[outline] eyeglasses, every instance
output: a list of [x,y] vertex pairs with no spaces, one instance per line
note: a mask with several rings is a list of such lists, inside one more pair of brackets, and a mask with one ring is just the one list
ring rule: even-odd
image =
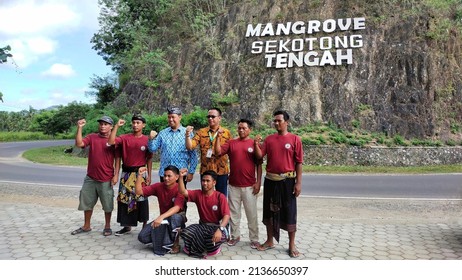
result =
[[211,119],[209,118],[213,119],[217,117],[217,116],[212,115],[209,115],[208,114],[207,119]]

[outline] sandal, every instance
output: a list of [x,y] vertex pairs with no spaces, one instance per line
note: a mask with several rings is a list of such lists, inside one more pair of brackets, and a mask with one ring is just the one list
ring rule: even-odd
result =
[[174,245],[170,251],[169,253],[172,254],[177,254],[179,253],[181,248],[180,245]]
[[275,248],[275,247],[274,243],[273,245],[268,245],[265,241],[265,243],[257,247],[257,250],[260,251],[264,251]]
[[296,249],[292,249],[294,250],[289,250],[289,256],[292,258],[298,258],[300,254],[298,250]]
[[87,230],[86,230],[81,227],[71,232],[71,235],[74,235],[82,233],[90,232],[92,230],[91,228]]
[[103,231],[103,236],[108,236],[112,235],[112,229],[110,228],[105,228]]
[[228,245],[231,246],[235,246],[240,240],[240,238],[235,238],[237,239],[232,239],[227,242]]

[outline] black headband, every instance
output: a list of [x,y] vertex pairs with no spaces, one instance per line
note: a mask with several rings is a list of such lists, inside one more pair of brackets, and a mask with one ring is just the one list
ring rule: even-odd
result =
[[139,120],[143,122],[143,123],[147,123],[146,122],[145,118],[141,115],[135,114],[137,115],[133,115],[132,120],[132,121],[137,120]]

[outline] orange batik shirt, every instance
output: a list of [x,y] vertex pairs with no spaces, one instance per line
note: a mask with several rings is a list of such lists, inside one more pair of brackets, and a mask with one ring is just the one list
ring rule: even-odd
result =
[[[224,155],[218,158],[213,152],[213,144],[215,143],[217,136],[217,132],[212,131],[209,127],[201,128],[201,129],[195,133],[192,139],[192,149],[196,148],[198,144],[200,148],[200,174],[208,170],[213,170],[219,175],[229,174],[229,164],[228,155]],[[231,134],[229,130],[225,128],[219,127],[224,131],[220,138],[221,140],[221,146],[232,138]],[[208,158],[208,153],[210,154],[212,151],[212,155]]]

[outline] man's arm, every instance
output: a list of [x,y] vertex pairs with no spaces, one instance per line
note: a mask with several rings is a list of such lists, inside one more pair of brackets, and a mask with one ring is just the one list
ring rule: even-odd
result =
[[115,161],[114,166],[114,175],[112,179],[112,185],[118,184],[117,183],[119,179],[119,172],[121,164],[121,159],[120,155],[116,155],[114,161]]
[[301,192],[302,174],[302,163],[296,163],[295,167],[296,171],[296,182],[294,188],[294,192],[295,197],[297,197],[299,196]]
[[125,120],[121,119],[119,119],[117,123],[114,126],[111,132],[108,140],[108,144],[111,145],[115,145],[115,141],[117,133],[117,131],[119,127],[124,125],[125,124]]
[[152,153],[154,153],[160,146],[160,138],[156,136],[158,135],[156,131],[152,130],[151,130],[150,134],[148,137],[148,150]]
[[221,129],[219,129],[217,135],[216,141],[214,143],[214,153],[216,157],[220,157],[221,155],[221,140],[223,132],[223,130]]
[[254,146],[255,156],[257,160],[261,160],[263,158],[263,154],[260,145],[262,137],[259,135],[257,135],[254,140]]
[[163,220],[177,213],[181,210],[179,206],[175,205],[176,206],[171,207],[168,211],[160,215],[153,221],[151,225],[153,228],[156,227],[160,226]]
[[189,171],[185,168],[182,168],[180,171],[180,177],[178,181],[178,189],[179,193],[185,197],[186,199],[188,196],[188,192],[185,187],[184,182],[184,176],[187,176],[188,172]]
[[257,171],[256,178],[256,182],[253,188],[253,195],[257,195],[260,191],[261,185],[262,169],[262,165],[261,163],[257,163],[256,166],[256,173]]
[[75,146],[81,148],[85,147],[84,146],[82,134],[83,125],[84,127],[86,123],[86,120],[84,119],[79,119],[77,123],[77,130],[75,138]]
[[149,185],[151,184],[152,176],[152,157],[147,159],[147,176],[145,180],[146,180],[146,184]]
[[221,221],[220,222],[220,226],[216,231],[213,236],[212,239],[213,242],[219,242],[222,238],[222,233],[220,228],[225,227],[225,229],[229,221],[230,217],[229,215],[224,215]]
[[148,170],[147,169],[146,167],[140,167],[138,171],[137,177],[135,183],[135,194],[138,195],[143,195],[144,197],[143,187],[142,189],[143,173],[144,173]]
[[188,169],[187,182],[191,182],[193,179],[194,174],[196,170],[198,163],[198,155],[196,150],[192,150],[188,151],[188,153],[189,158],[188,159],[188,164],[189,168]]
[[192,150],[195,149],[200,141],[200,136],[198,133],[194,134],[193,133],[194,127],[192,126],[188,126],[186,127],[185,138],[185,145],[188,150]]

